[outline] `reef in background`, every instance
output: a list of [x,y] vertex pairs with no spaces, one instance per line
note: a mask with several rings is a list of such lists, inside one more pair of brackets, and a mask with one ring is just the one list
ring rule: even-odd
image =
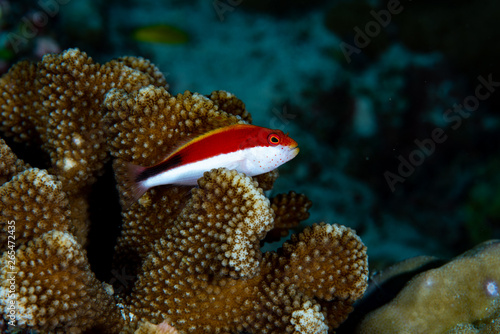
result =
[[[431,258],[404,261],[373,277],[370,291],[367,295],[367,299],[379,302],[380,306],[372,311],[360,322],[356,332],[361,334],[396,333],[435,333],[458,334],[495,334],[500,332],[500,240],[493,240],[481,244],[441,266],[436,266],[436,260]],[[409,280],[393,299],[386,303],[380,303],[388,292],[396,286],[403,276],[411,277],[414,270],[423,271]]]

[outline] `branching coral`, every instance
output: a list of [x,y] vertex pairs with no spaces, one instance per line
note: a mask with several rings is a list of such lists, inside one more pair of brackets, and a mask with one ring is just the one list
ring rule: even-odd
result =
[[250,114],[245,108],[244,103],[231,93],[224,91],[215,91],[210,94],[209,99],[214,102],[214,104],[218,106],[220,110],[222,110],[230,114],[236,115],[241,117],[245,122],[251,123],[252,119]]
[[86,211],[86,198],[89,187],[102,172],[103,167],[109,156],[107,149],[106,125],[102,104],[105,94],[112,88],[122,88],[130,92],[147,84],[166,85],[164,77],[151,62],[141,58],[126,57],[103,64],[96,63],[84,53],[76,49],[70,49],[62,53],[46,55],[38,64],[24,61],[13,66],[8,73],[0,78],[0,131],[18,141],[26,141],[33,145],[40,145],[42,149],[50,158],[50,167],[49,172],[62,182],[61,185],[68,198],[74,223],[79,225],[78,232],[80,241],[84,242],[89,224]]
[[498,324],[500,320],[500,241],[493,241],[484,243],[465,253],[441,267],[427,271],[413,278],[397,296],[394,300],[369,314],[359,328],[359,333],[473,333],[493,334],[498,332]]
[[[20,62],[0,79],[0,132],[18,141],[41,147],[49,161],[44,161],[46,169],[32,167],[17,158],[4,141],[0,141],[0,196],[1,222],[15,222],[16,250],[2,253],[1,296],[9,292],[8,272],[17,272],[18,300],[17,325],[27,330],[70,332],[101,330],[107,332],[149,332],[157,330],[186,332],[325,333],[343,321],[366,287],[367,273],[366,248],[352,230],[338,225],[319,224],[309,228],[286,243],[278,252],[262,253],[259,245],[269,232],[279,236],[308,217],[309,199],[292,192],[269,200],[262,191],[271,189],[278,174],[274,171],[254,178],[224,169],[209,170],[199,181],[197,188],[162,186],[151,188],[136,202],[126,205],[131,195],[123,185],[127,163],[147,166],[157,163],[176,147],[193,137],[222,126],[250,122],[251,118],[242,101],[226,91],[216,91],[207,96],[196,93],[169,94],[163,75],[152,64],[141,58],[125,57],[100,65],[75,48],[56,55],[47,55],[40,63]],[[126,272],[137,279],[133,291],[121,291],[115,294],[110,286],[101,283],[90,270],[85,251],[88,217],[86,213],[88,191],[102,171],[109,156],[113,157],[113,167],[122,205],[122,233],[117,242],[114,267],[131,265]],[[4,329],[7,318],[6,299],[2,297],[0,329]]]
[[102,168],[107,158],[104,116],[101,106],[105,95],[111,88],[121,88],[131,91],[149,84],[165,85],[165,81],[160,72],[146,60],[128,57],[101,65],[93,62],[92,58],[76,49],[70,49],[58,55],[47,55],[36,65],[29,62],[21,62],[15,65],[0,81],[2,92],[0,99],[0,130],[9,135],[14,135],[17,140],[37,142],[41,141],[43,150],[50,155],[51,163],[55,175],[66,180],[64,184],[65,190],[71,194],[79,192],[82,187],[92,184]]
[[271,202],[271,208],[276,213],[276,217],[273,228],[267,235],[265,241],[272,241],[277,240],[287,235],[289,230],[298,226],[302,220],[306,220],[309,216],[308,210],[312,204],[305,195],[297,194],[294,191],[287,194],[281,194],[273,198]]
[[[130,298],[131,312],[143,318],[156,322],[168,320],[177,328],[185,332],[216,332],[227,333],[244,330],[257,333],[326,333],[327,327],[323,311],[315,298],[330,302],[334,310],[336,304],[350,304],[360,296],[366,287],[367,276],[366,249],[352,230],[335,225],[315,225],[286,243],[281,253],[266,253],[262,258],[258,247],[260,238],[272,227],[272,212],[268,201],[250,178],[236,172],[222,169],[209,172],[199,181],[199,185],[174,224],[155,245],[145,261],[138,281]],[[344,319],[350,310],[348,306],[345,313],[334,314],[337,319]]]
[[[15,322],[18,326],[30,328],[41,332],[54,331],[69,333],[79,333],[91,328],[99,328],[111,332],[116,332],[123,327],[122,320],[120,313],[112,297],[106,293],[103,287],[90,270],[85,254],[80,245],[70,234],[57,231],[51,231],[36,238],[17,249],[14,257],[5,252],[0,259],[0,311],[4,314],[9,314],[8,308],[12,299],[16,302],[14,312]],[[9,293],[12,289],[16,295],[15,299],[9,298]]]
[[[17,244],[26,242],[44,233],[52,230],[65,231],[72,229],[71,221],[69,220],[68,201],[65,194],[62,190],[61,183],[52,175],[48,174],[46,170],[41,170],[37,168],[30,168],[18,174],[9,181],[0,187],[0,211],[2,215],[1,225],[3,230],[7,230],[6,226],[8,221],[13,221],[18,222],[14,235]],[[0,250],[5,250],[7,246],[7,233],[0,234]]]
[[17,157],[8,146],[4,140],[0,137],[0,186],[13,176],[29,167],[30,166]]

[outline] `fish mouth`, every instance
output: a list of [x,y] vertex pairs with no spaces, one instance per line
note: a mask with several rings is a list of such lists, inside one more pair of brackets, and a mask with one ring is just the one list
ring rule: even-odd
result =
[[294,145],[296,146],[290,147],[290,151],[293,157],[294,157],[298,154],[300,150],[297,146],[298,145]]

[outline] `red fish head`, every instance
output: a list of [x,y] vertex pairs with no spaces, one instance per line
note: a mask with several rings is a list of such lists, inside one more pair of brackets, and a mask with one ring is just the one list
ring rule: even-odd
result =
[[291,160],[299,153],[298,143],[282,131],[277,129],[271,129],[256,127],[252,127],[253,132],[248,134],[247,139],[243,141],[241,148],[245,155],[245,168],[241,170],[248,175],[258,175],[270,171]]
[[240,149],[252,147],[274,147],[278,146],[285,147],[292,149],[297,149],[298,154],[297,142],[290,137],[281,130],[277,129],[271,129],[260,127],[253,127],[251,132],[248,133],[248,137],[240,143]]
[[293,149],[297,148],[298,145],[296,141],[292,139],[289,135],[278,129],[273,130],[269,129],[266,140],[267,140],[267,145],[262,145],[265,146],[277,146],[279,145]]

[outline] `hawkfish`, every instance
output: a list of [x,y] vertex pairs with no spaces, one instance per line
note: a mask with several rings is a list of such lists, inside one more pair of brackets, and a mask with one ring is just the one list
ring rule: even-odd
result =
[[132,203],[138,199],[150,188],[162,185],[178,185],[193,186],[197,185],[197,180],[202,177],[205,172],[215,168],[223,167],[236,170],[249,176],[255,176],[271,171],[294,158],[299,152],[298,143],[282,131],[248,124],[235,124],[215,129],[194,138],[167,155],[165,159],[154,165],[145,167],[129,164],[127,179]]

